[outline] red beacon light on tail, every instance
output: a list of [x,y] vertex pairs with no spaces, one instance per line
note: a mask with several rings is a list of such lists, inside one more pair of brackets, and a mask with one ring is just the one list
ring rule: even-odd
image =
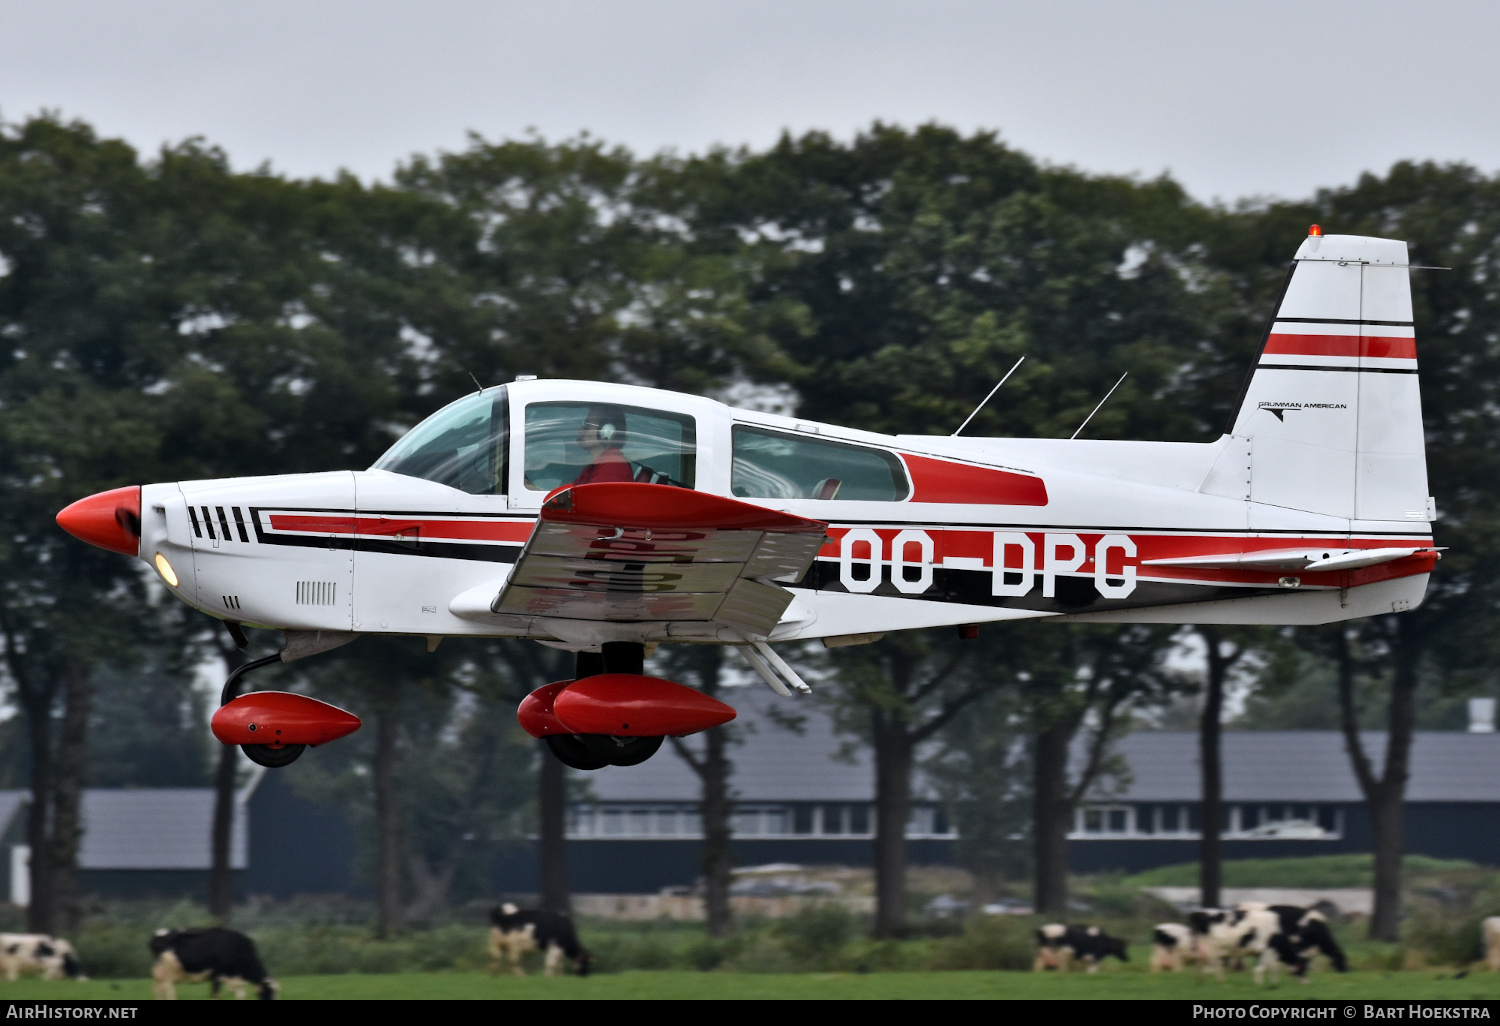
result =
[[1321,228],[1317,223],[1310,226],[1308,233],[1309,237],[1318,237],[1324,235]]

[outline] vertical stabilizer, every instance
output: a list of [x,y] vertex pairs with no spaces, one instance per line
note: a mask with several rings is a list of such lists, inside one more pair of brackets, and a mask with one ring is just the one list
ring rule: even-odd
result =
[[1250,498],[1256,502],[1352,519],[1411,522],[1428,520],[1426,467],[1406,243],[1359,236],[1313,236],[1300,247],[1280,305],[1252,373],[1231,433],[1250,447]]

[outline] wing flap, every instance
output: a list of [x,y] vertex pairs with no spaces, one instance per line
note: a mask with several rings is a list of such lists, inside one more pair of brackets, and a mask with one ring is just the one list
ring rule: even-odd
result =
[[824,543],[822,535],[796,534],[781,534],[766,532],[746,563],[743,576],[752,579],[765,579],[794,584],[804,575]]
[[729,590],[712,619],[755,635],[763,637],[770,634],[794,596],[785,589],[747,579],[740,578]]

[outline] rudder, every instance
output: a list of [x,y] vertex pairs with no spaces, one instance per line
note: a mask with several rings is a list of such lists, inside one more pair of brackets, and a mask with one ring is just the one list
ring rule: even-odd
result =
[[1249,498],[1254,502],[1357,520],[1426,522],[1430,515],[1406,243],[1370,237],[1310,235],[1297,252],[1280,305],[1252,371],[1231,434],[1249,446]]

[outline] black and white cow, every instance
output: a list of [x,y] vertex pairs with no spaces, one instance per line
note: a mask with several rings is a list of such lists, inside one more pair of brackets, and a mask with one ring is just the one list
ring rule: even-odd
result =
[[257,954],[253,941],[243,934],[225,928],[198,928],[186,930],[159,930],[150,940],[149,947],[156,960],[152,970],[154,996],[159,999],[175,999],[177,983],[207,981],[211,983],[211,996],[217,998],[222,984],[227,984],[239,1000],[245,999],[247,985],[255,985],[259,999],[270,1000],[276,996],[279,986],[267,973]]
[[1273,984],[1280,965],[1292,966],[1294,973],[1305,979],[1305,965],[1281,931],[1279,918],[1267,909],[1204,909],[1189,914],[1189,924],[1202,954],[1201,970],[1211,972],[1222,983],[1226,964],[1241,959],[1255,959],[1254,978],[1257,985],[1263,984],[1268,970]]
[[1035,931],[1038,950],[1032,970],[1039,972],[1052,967],[1066,973],[1073,960],[1083,960],[1087,972],[1097,972],[1104,957],[1114,956],[1122,961],[1129,961],[1125,941],[1105,935],[1098,927],[1057,924],[1047,924]]
[[1325,915],[1319,910],[1287,905],[1271,905],[1266,908],[1278,917],[1282,933],[1288,937],[1292,948],[1303,961],[1302,975],[1306,973],[1306,963],[1310,962],[1311,952],[1316,951],[1325,955],[1337,972],[1348,972],[1348,965],[1346,956],[1334,938]]
[[489,942],[492,976],[500,971],[502,958],[508,959],[514,975],[523,975],[522,958],[528,951],[544,950],[544,975],[553,976],[564,956],[572,963],[578,975],[584,976],[589,974],[591,956],[578,940],[571,917],[564,913],[540,909],[522,910],[509,902],[490,911],[491,926]]
[[1295,906],[1271,906],[1255,903],[1244,903],[1234,909],[1206,909],[1190,914],[1189,924],[1198,940],[1203,956],[1203,968],[1222,980],[1225,963],[1242,958],[1255,957],[1254,977],[1257,984],[1263,983],[1268,970],[1273,982],[1280,966],[1288,966],[1296,978],[1306,983],[1311,951],[1319,951],[1328,956],[1335,969],[1341,972],[1347,971],[1347,960],[1335,940],[1322,913]]
[[1182,970],[1185,964],[1197,964],[1200,960],[1199,943],[1191,928],[1187,925],[1176,923],[1160,923],[1153,928],[1153,943],[1149,966],[1150,972],[1169,971],[1177,972]]
[[7,981],[14,982],[23,974],[40,976],[42,980],[56,980],[64,978],[85,979],[69,941],[42,934],[0,934],[0,973]]

